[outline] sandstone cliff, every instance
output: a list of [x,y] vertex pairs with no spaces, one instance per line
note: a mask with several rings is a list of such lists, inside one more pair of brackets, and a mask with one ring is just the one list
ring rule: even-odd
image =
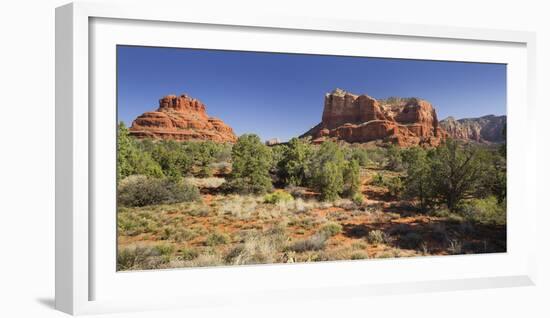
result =
[[323,115],[321,123],[311,129],[301,137],[311,136],[314,142],[321,142],[327,139],[337,139],[349,142],[367,142],[377,140],[381,140],[403,146],[422,145],[437,146],[446,136],[439,126],[436,111],[429,102],[416,98],[393,98],[379,101],[367,95],[355,95],[340,89],[337,89],[325,95]]
[[504,131],[506,123],[506,116],[500,116],[488,115],[477,118],[468,118],[456,120],[452,117],[449,117],[443,120],[439,123],[441,128],[447,132],[450,137],[458,139],[470,140],[478,142],[488,142],[497,143],[506,141]]
[[182,141],[210,140],[217,142],[228,142],[232,143],[236,142],[237,138],[232,129],[221,120],[213,117],[209,117],[206,112],[206,106],[200,101],[184,94],[180,96],[171,95],[163,97],[159,101],[159,106],[157,110],[152,112],[146,112],[135,119],[129,129],[131,135],[137,138],[169,139],[173,140]]

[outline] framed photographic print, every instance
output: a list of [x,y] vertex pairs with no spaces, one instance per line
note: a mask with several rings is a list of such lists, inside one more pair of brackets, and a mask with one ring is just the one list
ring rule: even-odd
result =
[[536,138],[522,139],[523,132],[533,130],[534,34],[521,32],[281,17],[218,16],[152,7],[124,7],[79,3],[58,8],[56,19],[56,308],[72,314],[239,303],[243,301],[276,302],[422,291],[433,291],[530,285],[534,283],[534,199]]

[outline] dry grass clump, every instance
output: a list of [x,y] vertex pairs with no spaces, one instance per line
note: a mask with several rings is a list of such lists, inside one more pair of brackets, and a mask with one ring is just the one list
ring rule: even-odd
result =
[[192,240],[201,235],[199,231],[186,227],[182,226],[168,225],[170,226],[165,226],[159,234],[159,238],[162,240],[169,240],[180,243],[186,241]]
[[245,220],[250,219],[254,216],[257,209],[263,198],[249,195],[229,195],[222,202],[216,201],[213,207],[214,212],[219,216],[227,215],[239,219],[243,219]]
[[280,253],[283,249],[287,239],[286,232],[284,227],[276,227],[262,233],[256,232],[252,233],[245,238],[243,243],[238,245],[233,248],[225,255],[224,259],[227,264],[235,265],[269,263],[280,261]]
[[376,245],[384,244],[388,242],[389,242],[389,238],[386,233],[380,230],[373,230],[368,233],[368,234],[367,238],[370,243]]
[[154,233],[159,226],[159,217],[155,214],[150,211],[135,211],[131,209],[121,208],[117,214],[117,226],[119,234],[129,236],[135,236],[144,233]]
[[299,240],[291,244],[287,249],[294,252],[300,253],[308,251],[316,251],[321,250],[325,248],[325,244],[328,238],[326,234],[322,233],[317,233],[307,238]]
[[172,245],[163,244],[152,246],[141,246],[137,245],[124,248],[118,250],[117,259],[117,271],[133,270],[154,269],[163,268],[169,261],[174,249]]
[[224,261],[221,256],[221,255],[213,253],[204,253],[206,254],[201,254],[194,258],[190,260],[180,260],[176,259],[171,261],[169,267],[173,268],[192,267],[198,267],[217,266],[224,265]]
[[463,243],[457,240],[450,240],[449,243],[447,250],[449,253],[450,254],[455,255],[459,254],[463,254]]
[[210,246],[214,246],[226,244],[230,241],[230,239],[228,235],[224,233],[215,232],[208,235],[205,241],[205,245]]

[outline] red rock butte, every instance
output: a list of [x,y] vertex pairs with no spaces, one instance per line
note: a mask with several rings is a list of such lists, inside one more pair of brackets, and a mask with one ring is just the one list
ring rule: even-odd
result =
[[226,142],[232,143],[236,142],[237,137],[234,133],[232,128],[227,125],[220,119],[208,116],[206,112],[206,107],[202,102],[184,94],[180,96],[170,95],[164,97],[159,100],[159,106],[157,110],[152,112],[146,112],[136,118],[129,129],[131,135],[137,138],[147,138],[182,141],[204,141],[208,140],[221,143]]
[[394,98],[379,101],[365,94],[361,95],[355,95],[340,89],[336,89],[325,95],[323,115],[320,123],[300,137],[312,136],[313,142],[318,143],[328,139],[342,140],[353,143],[360,143],[381,140],[403,146],[423,145],[428,146],[436,146],[448,135],[439,126],[436,112],[434,108],[429,102],[416,98]]

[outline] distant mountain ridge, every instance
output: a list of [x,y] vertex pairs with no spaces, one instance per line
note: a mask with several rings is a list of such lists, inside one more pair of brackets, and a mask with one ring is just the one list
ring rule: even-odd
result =
[[455,119],[452,117],[448,117],[439,122],[439,127],[448,134],[451,138],[481,142],[500,143],[506,141],[505,132],[505,128],[507,119],[506,115],[498,116],[490,115],[474,118]]

